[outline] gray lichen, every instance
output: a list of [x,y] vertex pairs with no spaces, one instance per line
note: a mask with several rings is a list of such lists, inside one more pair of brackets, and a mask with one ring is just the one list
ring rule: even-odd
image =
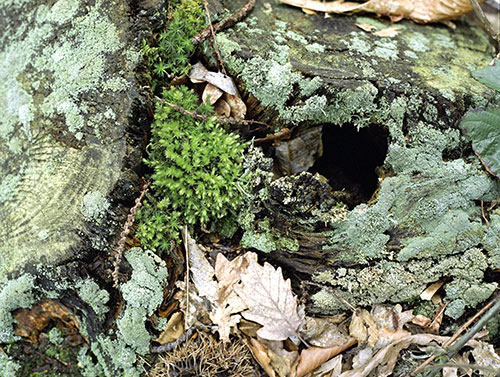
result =
[[99,192],[88,192],[83,198],[81,206],[81,212],[84,217],[87,221],[91,221],[96,223],[100,223],[104,218],[110,206],[110,204],[103,194]]

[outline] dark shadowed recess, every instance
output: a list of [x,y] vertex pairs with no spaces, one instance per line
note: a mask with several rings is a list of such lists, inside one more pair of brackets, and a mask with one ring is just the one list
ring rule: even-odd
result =
[[377,189],[378,185],[378,178],[377,169],[383,165],[387,153],[389,136],[387,130],[380,126],[372,125],[357,130],[355,126],[348,124],[343,125],[342,127],[326,123],[323,127],[323,156],[317,160],[311,171],[317,172],[327,178],[334,191],[344,191],[349,196],[345,203],[351,208],[370,199]]

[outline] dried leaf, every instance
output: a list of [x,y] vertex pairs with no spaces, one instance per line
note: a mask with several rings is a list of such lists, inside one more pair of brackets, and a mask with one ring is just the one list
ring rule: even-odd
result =
[[346,333],[344,328],[339,327],[339,324],[344,320],[345,316],[344,314],[338,316],[322,318],[306,317],[300,329],[300,335],[310,344],[319,347],[327,348],[341,345],[346,343],[350,338]]
[[477,364],[485,368],[489,369],[489,371],[484,369],[480,371],[480,374],[489,377],[494,377],[500,369],[500,356],[494,351],[493,345],[481,341],[472,349],[472,354]]
[[427,327],[431,323],[431,319],[423,315],[418,315],[414,317],[411,322],[416,325],[423,327]]
[[224,92],[217,87],[209,83],[207,83],[203,92],[202,97],[202,101],[205,103],[209,103],[210,105],[214,105],[218,99],[222,96]]
[[[240,317],[238,313],[247,308],[246,304],[234,291],[234,286],[239,280],[239,274],[248,264],[250,260],[256,259],[256,255],[249,253],[230,262],[221,254],[218,254],[215,268],[212,267],[206,258],[201,246],[196,244],[187,231],[184,234],[185,240],[186,250],[188,250],[190,268],[192,275],[193,282],[198,291],[199,295],[206,298],[211,304],[211,309],[209,313],[209,317],[213,324],[217,325],[217,330],[222,341],[227,342],[231,331],[238,324]],[[213,280],[215,274],[220,282]]]
[[273,369],[279,377],[286,377],[290,375],[298,358],[298,351],[287,351],[284,347],[284,341],[271,341],[267,340],[259,339],[263,345],[267,348],[267,352],[270,358],[270,364]]
[[231,117],[230,116],[231,112],[231,108],[229,104],[224,100],[223,99],[219,99],[216,103],[214,109],[215,113],[219,116],[225,118]]
[[390,38],[394,37],[398,35],[400,30],[404,29],[403,28],[395,26],[391,26],[386,28],[373,33],[373,34],[378,36],[381,37],[390,37]]
[[329,2],[325,2],[318,0],[281,0],[282,3],[302,8],[306,8],[321,12],[334,13],[358,12],[362,11],[385,15],[389,16],[392,22],[396,22],[403,18],[407,18],[419,23],[425,23],[445,21],[450,19],[455,18],[472,10],[473,8],[469,0],[400,0],[396,1],[378,0],[370,0],[363,3],[347,2],[340,0]]
[[368,311],[364,309],[359,309],[354,312],[349,328],[349,331],[351,336],[357,339],[360,344],[367,343],[371,348],[375,345],[378,339],[378,330],[376,325],[373,319]]
[[162,345],[172,342],[178,339],[184,332],[184,315],[180,312],[176,312],[169,319],[165,328],[162,332],[159,337],[154,340]]
[[423,300],[431,300],[438,290],[442,287],[445,282],[444,280],[440,280],[430,285],[420,294],[420,298]]
[[298,344],[297,330],[301,323],[301,319],[297,312],[297,304],[296,299],[292,292],[289,278],[286,282],[282,275],[281,268],[275,269],[273,266],[266,262],[263,267],[259,265],[252,259],[246,272],[241,274],[241,279],[242,285],[238,287],[237,291],[247,304],[249,309],[241,313],[245,319],[257,322],[264,326],[256,332],[260,337],[270,340],[284,340],[289,338]]
[[189,74],[189,78],[190,78],[192,82],[207,82],[215,86],[221,90],[232,95],[239,96],[237,88],[232,78],[227,76],[222,73],[218,72],[213,72],[209,71],[199,62],[192,66],[192,68]]
[[271,368],[270,363],[271,360],[269,356],[265,347],[257,340],[253,338],[250,338],[249,344],[247,344],[253,355],[259,364],[270,377],[276,377],[275,371]]
[[458,368],[456,367],[443,367],[442,374],[443,377],[458,377]]
[[37,342],[39,334],[48,326],[52,320],[63,327],[67,328],[70,332],[74,329],[79,330],[80,326],[79,322],[72,309],[56,300],[50,299],[44,299],[31,308],[25,308],[19,309],[14,312],[13,316],[16,321],[14,334],[26,338],[31,342]]
[[338,355],[324,363],[318,368],[312,372],[311,377],[336,377],[340,376],[342,369],[342,355]]
[[367,32],[371,32],[377,29],[375,26],[368,24],[362,24],[356,23],[355,25],[361,29]]
[[306,8],[302,8],[302,10],[305,14],[316,15],[317,13],[316,11]]
[[244,119],[246,115],[247,109],[246,105],[245,104],[239,96],[232,95],[227,93],[225,93],[223,98],[224,98],[226,102],[230,105],[231,110],[231,114],[234,118],[239,119]]
[[341,346],[327,348],[313,347],[306,349],[302,350],[299,364],[297,368],[297,377],[301,377],[313,371],[327,361],[345,350],[349,348],[357,342],[355,338],[349,338],[347,342]]

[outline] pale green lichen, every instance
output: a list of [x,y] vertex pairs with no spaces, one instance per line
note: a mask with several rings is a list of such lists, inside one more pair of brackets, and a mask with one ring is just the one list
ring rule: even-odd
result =
[[59,329],[60,328],[54,327],[48,332],[47,336],[48,335],[49,342],[55,345],[59,345],[64,341],[63,332]]
[[109,299],[109,293],[105,290],[100,288],[96,282],[91,279],[86,279],[81,281],[76,285],[78,289],[78,293],[81,299],[90,305],[96,315],[102,318],[109,310],[106,304],[108,303]]
[[3,350],[0,350],[0,369],[2,377],[15,377],[18,375],[17,373],[21,367],[18,363],[13,360],[6,354],[5,354]]
[[34,277],[29,274],[25,274],[15,279],[9,280],[3,284],[0,284],[0,343],[12,342],[16,339],[13,326],[14,320],[11,313],[14,310],[20,308],[28,308],[34,303],[35,299],[33,292]]
[[85,219],[90,222],[100,223],[104,218],[110,206],[109,202],[102,193],[97,191],[98,192],[90,192],[86,194],[83,198],[81,206],[81,212]]

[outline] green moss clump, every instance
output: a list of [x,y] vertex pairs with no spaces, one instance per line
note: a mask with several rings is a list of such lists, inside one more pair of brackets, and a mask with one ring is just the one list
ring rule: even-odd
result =
[[[152,138],[148,148],[149,157],[146,163],[154,169],[152,179],[156,197],[161,199],[149,202],[139,215],[140,223],[137,234],[145,247],[158,251],[165,251],[169,246],[165,235],[172,236],[181,225],[181,221],[187,224],[209,224],[224,217],[236,209],[241,201],[241,193],[236,182],[242,173],[243,152],[246,146],[237,135],[228,133],[212,120],[200,121],[179,112],[165,104],[158,102],[152,127]],[[212,111],[205,105],[197,105],[197,98],[193,92],[181,85],[164,91],[163,96],[166,101],[182,106],[186,110],[207,114]]]
[[192,43],[192,37],[202,30],[205,25],[204,18],[204,13],[199,0],[184,0],[180,1],[170,2],[169,16],[170,20],[160,32],[151,35],[150,40],[143,40],[142,50],[149,66],[149,70],[153,72],[153,79],[162,79],[170,75],[180,75],[185,74],[190,70],[189,59],[194,51],[194,46]]

